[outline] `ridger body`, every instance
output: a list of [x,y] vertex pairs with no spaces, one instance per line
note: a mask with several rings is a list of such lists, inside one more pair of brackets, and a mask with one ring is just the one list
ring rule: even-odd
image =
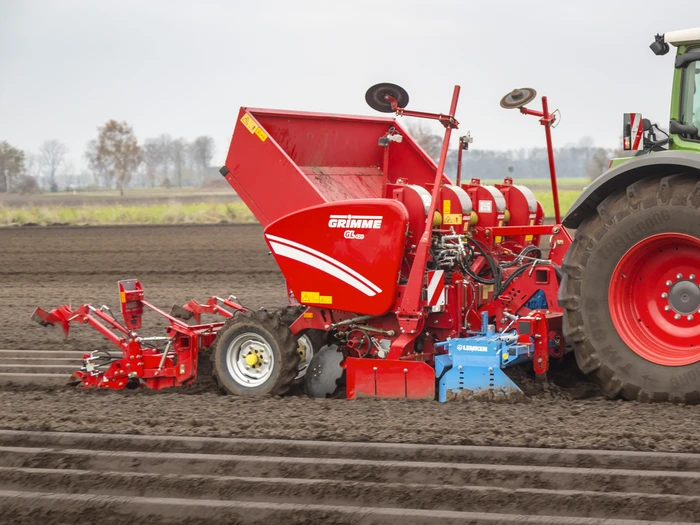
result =
[[[408,96],[398,85],[380,84],[367,91],[366,100],[377,111],[438,120],[446,130],[437,166],[393,118],[333,115],[241,108],[222,174],[263,225],[265,239],[286,280],[291,307],[275,312],[247,310],[233,298],[212,297],[204,304],[192,301],[167,313],[146,302],[139,281],[119,282],[123,324],[106,308],[62,306],[49,312],[37,308],[34,318],[44,325],[61,325],[67,334],[71,321],[90,324],[122,350],[120,357],[103,351],[85,355],[85,366],[73,376],[76,383],[86,387],[122,388],[144,386],[155,389],[192,383],[196,378],[198,351],[211,345],[214,374],[224,392],[242,395],[282,394],[301,380],[311,397],[331,396],[344,387],[348,398],[363,396],[445,399],[460,395],[510,396],[520,391],[502,369],[531,360],[535,373],[544,379],[551,359],[562,358],[566,341],[574,346],[579,367],[598,376],[608,394],[643,400],[700,400],[700,182],[700,160],[691,152],[657,151],[658,144],[607,172],[589,187],[560,225],[550,128],[555,121],[543,96],[541,111],[524,107],[536,97],[533,89],[514,90],[500,104],[538,118],[546,131],[557,223],[545,226],[543,209],[531,191],[508,178],[495,187],[461,179],[461,157],[471,138],[461,137],[456,184],[443,174],[451,132],[459,126],[455,116],[460,87],[455,87],[448,113],[427,113],[407,110]],[[165,336],[148,338],[137,335],[145,307],[169,320]],[[697,130],[682,129],[679,145],[698,141]],[[202,324],[202,314],[224,319]],[[564,226],[579,228],[574,240]],[[682,45],[678,55],[695,51]]]

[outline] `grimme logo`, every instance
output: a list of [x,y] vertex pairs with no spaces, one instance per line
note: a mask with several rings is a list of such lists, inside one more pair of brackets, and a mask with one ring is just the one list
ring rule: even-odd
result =
[[328,228],[334,228],[347,229],[344,233],[344,238],[349,239],[354,239],[359,240],[364,239],[365,235],[361,233],[357,233],[354,229],[381,229],[383,216],[347,215],[330,215],[328,223]]
[[328,226],[331,228],[346,228],[369,229],[380,229],[382,222],[382,216],[364,216],[356,215],[358,216],[346,215],[330,215]]

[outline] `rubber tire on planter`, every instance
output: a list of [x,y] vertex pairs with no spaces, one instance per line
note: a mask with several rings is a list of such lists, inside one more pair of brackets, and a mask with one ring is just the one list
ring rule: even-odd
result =
[[564,331],[567,343],[573,343],[578,366],[584,373],[595,375],[606,395],[645,402],[660,402],[664,401],[694,403],[700,402],[700,361],[684,366],[663,366],[643,358],[625,344],[615,328],[608,304],[608,294],[611,278],[620,259],[637,243],[654,235],[672,232],[700,238],[700,183],[697,175],[676,175],[667,177],[652,177],[638,182],[607,197],[597,208],[597,213],[586,219],[577,230],[574,241],[563,262],[564,275],[560,291],[560,305],[565,308]]
[[314,356],[308,368],[308,371],[304,379],[305,385],[305,391],[308,396],[314,398],[326,398],[339,396],[345,389],[345,370],[342,365],[345,357],[336,344],[323,346]]
[[[222,391],[229,394],[244,396],[280,395],[287,392],[291,386],[296,376],[299,357],[297,350],[297,344],[293,337],[289,328],[282,323],[278,315],[265,311],[248,311],[239,313],[233,318],[228,320],[219,331],[213,346],[214,350],[212,356],[214,377]],[[228,355],[232,343],[242,334],[251,334],[259,336],[268,346],[273,358],[273,365],[268,378],[261,385],[247,386],[233,376],[227,364]]]
[[[311,348],[311,359],[307,359],[306,368],[300,359],[297,376],[295,378],[293,384],[296,385],[303,383],[305,375],[311,360],[321,347],[323,347],[326,343],[328,333],[322,330],[314,329],[309,329],[304,333]],[[276,311],[283,325],[289,326],[298,319],[301,314],[307,309],[303,306],[288,306]],[[299,337],[294,338],[298,341]]]

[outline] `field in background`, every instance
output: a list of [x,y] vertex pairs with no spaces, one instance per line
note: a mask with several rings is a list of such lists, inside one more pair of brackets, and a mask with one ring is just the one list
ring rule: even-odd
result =
[[[230,188],[212,189],[192,188],[170,189],[158,188],[150,189],[128,189],[122,197],[114,190],[83,192],[62,192],[33,195],[0,195],[0,227],[32,225],[116,225],[249,223],[257,221],[247,208]],[[584,179],[560,179],[560,197],[562,214],[568,209],[589,181]],[[532,189],[538,200],[544,205],[546,216],[551,218],[554,214],[550,188],[548,179],[517,181]],[[483,182],[489,184],[500,182],[488,180]]]
[[[585,178],[558,178],[557,181],[559,190],[576,190],[580,192],[583,188],[590,184],[592,180]],[[550,178],[528,179],[518,179],[517,176],[514,180],[514,184],[515,184],[527,187],[535,191],[544,189],[546,190],[550,190],[551,186]],[[481,179],[482,184],[487,184],[491,185],[504,183],[502,179]],[[463,179],[463,182],[468,182],[468,179]]]

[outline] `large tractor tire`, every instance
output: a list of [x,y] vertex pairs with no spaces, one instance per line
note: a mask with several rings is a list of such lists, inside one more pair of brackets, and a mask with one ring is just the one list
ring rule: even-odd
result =
[[299,360],[298,346],[288,327],[282,323],[278,315],[265,311],[249,311],[240,313],[228,320],[218,333],[214,343],[213,364],[213,373],[220,388],[226,393],[243,396],[282,395],[288,391],[296,377]]
[[564,331],[567,342],[574,344],[576,361],[584,373],[595,375],[607,396],[647,402],[700,403],[700,243],[700,184],[697,175],[680,174],[667,177],[645,179],[610,195],[598,206],[597,213],[584,221],[576,232],[574,241],[563,263],[564,276],[561,284],[560,303],[565,308]]
[[[316,329],[310,329],[301,335],[296,337],[297,345],[297,351],[300,356],[297,375],[294,380],[294,384],[302,384],[308,368],[315,354],[326,344],[327,332]],[[305,311],[306,307],[302,306],[288,306],[281,309],[277,312],[282,323],[286,326],[290,326]]]

